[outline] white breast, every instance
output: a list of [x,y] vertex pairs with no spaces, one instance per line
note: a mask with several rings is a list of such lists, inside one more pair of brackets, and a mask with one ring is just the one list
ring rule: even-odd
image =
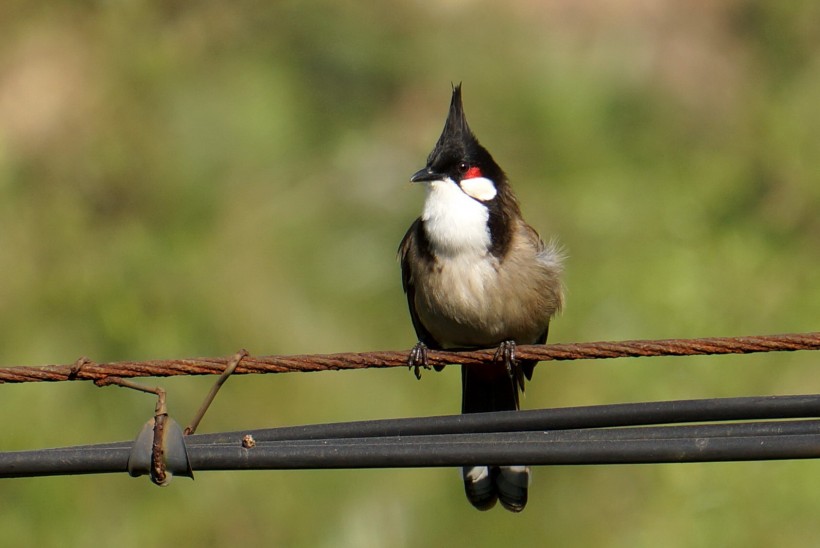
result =
[[488,226],[489,212],[486,207],[463,192],[451,178],[427,183],[427,195],[422,214],[426,234],[436,258],[436,266],[423,280],[419,280],[417,310],[424,324],[433,332],[444,346],[476,344],[473,331],[485,332],[497,310],[493,302],[497,281],[498,260],[489,253],[491,239]]
[[549,320],[560,306],[560,254],[555,246],[544,246],[533,230],[520,220],[513,226],[512,241],[503,261],[490,252],[489,211],[483,204],[467,195],[450,179],[427,183],[428,191],[422,216],[424,230],[435,260],[414,278],[415,288],[414,304],[419,320],[441,346],[447,348],[492,346],[504,340],[514,340],[522,344],[535,342],[546,330]]
[[444,257],[454,257],[464,255],[483,256],[491,245],[490,233],[488,227],[489,211],[484,205],[465,194],[450,177],[442,180],[427,182],[427,195],[421,217],[425,224],[427,236],[437,255]]

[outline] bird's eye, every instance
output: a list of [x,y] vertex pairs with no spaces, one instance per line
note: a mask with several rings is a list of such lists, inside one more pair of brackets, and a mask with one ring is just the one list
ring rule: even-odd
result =
[[465,173],[468,169],[469,167],[467,163],[465,162],[461,162],[458,167],[460,173]]

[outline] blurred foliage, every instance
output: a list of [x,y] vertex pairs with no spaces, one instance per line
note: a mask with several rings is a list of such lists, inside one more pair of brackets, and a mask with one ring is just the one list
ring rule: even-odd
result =
[[[7,0],[0,9],[0,364],[70,363],[83,354],[100,361],[232,354],[242,346],[259,355],[408,348],[415,342],[401,291],[394,249],[421,206],[421,191],[406,183],[438,138],[453,82],[464,81],[466,109],[473,129],[510,175],[531,225],[567,246],[568,306],[551,330],[552,341],[743,335],[817,330],[820,305],[820,3],[733,0],[686,3],[482,1],[383,3],[331,2],[52,2],[47,5]],[[538,469],[529,506],[522,515],[475,512],[466,502],[454,470],[387,470],[198,474],[195,483],[180,478],[165,490],[122,476],[5,480],[0,505],[0,528],[9,545],[176,545],[390,546],[455,545],[732,546],[813,545],[820,534],[815,462]],[[812,392],[820,383],[816,354],[798,353],[741,357],[681,358],[541,365],[524,404],[530,408],[653,399]],[[459,405],[458,372],[455,368],[416,381],[404,370],[231,378],[202,426],[210,430],[455,412]],[[3,386],[4,451],[132,438],[154,407],[144,394],[77,383]],[[185,422],[213,380],[165,379],[172,415]]]

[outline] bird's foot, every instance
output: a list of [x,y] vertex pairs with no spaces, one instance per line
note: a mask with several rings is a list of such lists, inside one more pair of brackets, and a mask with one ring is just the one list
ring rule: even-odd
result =
[[516,343],[512,340],[508,340],[500,343],[494,355],[494,361],[504,364],[511,379],[514,377],[514,368],[516,365]]
[[420,368],[430,369],[428,358],[428,348],[424,343],[419,341],[409,353],[407,362],[409,368],[414,370],[414,373],[417,379],[421,378]]

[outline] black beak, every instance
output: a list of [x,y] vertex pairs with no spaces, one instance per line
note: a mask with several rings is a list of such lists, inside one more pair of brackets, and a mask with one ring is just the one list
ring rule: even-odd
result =
[[421,182],[439,180],[444,178],[443,175],[434,171],[430,167],[426,167],[418,171],[411,176],[410,181],[413,182]]

